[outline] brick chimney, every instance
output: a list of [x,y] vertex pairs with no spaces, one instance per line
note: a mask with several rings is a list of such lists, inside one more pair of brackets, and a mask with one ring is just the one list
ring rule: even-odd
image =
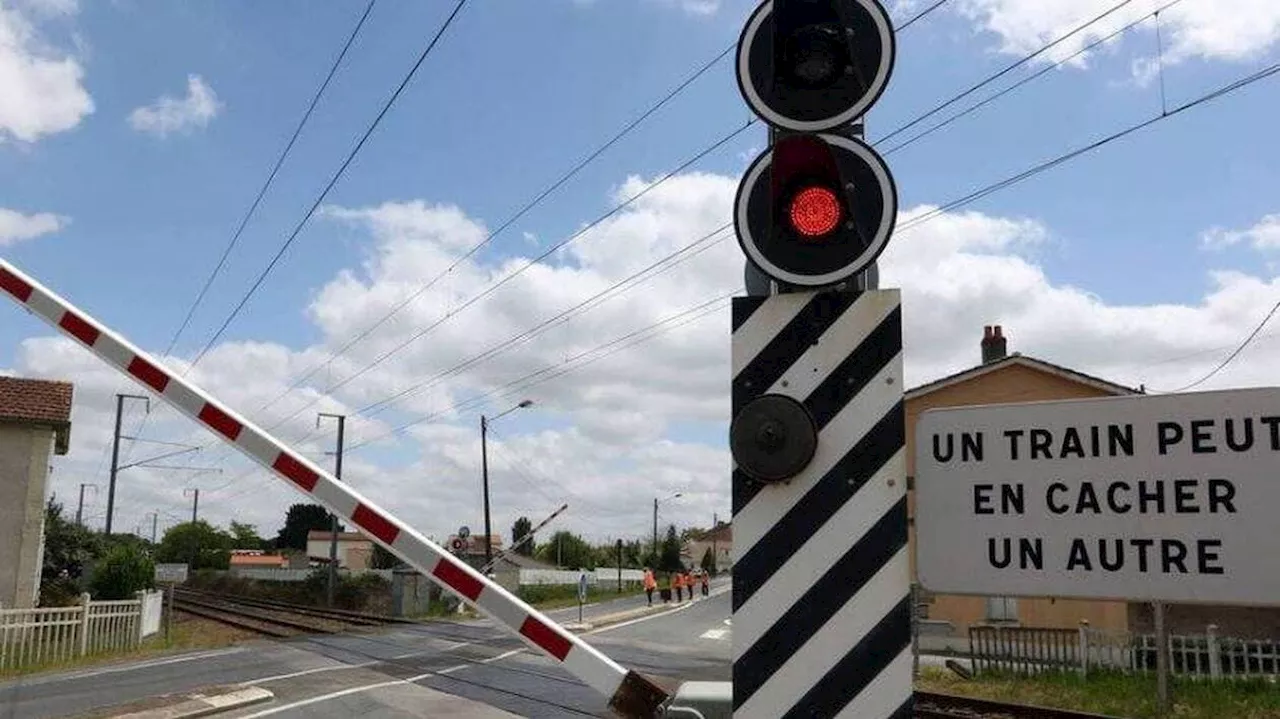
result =
[[996,325],[994,326],[984,326],[984,334],[981,344],[981,355],[983,365],[1007,357],[1007,340],[1002,331],[1002,326]]

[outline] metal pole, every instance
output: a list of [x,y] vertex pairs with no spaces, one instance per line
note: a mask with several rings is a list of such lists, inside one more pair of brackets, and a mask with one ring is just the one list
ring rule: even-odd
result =
[[193,488],[193,495],[192,524],[196,523],[198,516],[198,505],[200,490],[197,488]]
[[658,504],[658,498],[655,497],[653,507],[653,546],[652,551],[655,558],[655,565],[658,561],[658,541],[657,526]]
[[713,562],[711,570],[713,575],[718,574],[718,556],[717,539],[716,539],[718,532],[718,514],[713,512],[712,545],[712,554]]
[[158,511],[153,513],[153,519],[151,537],[151,542],[153,545],[156,543],[158,522]]
[[85,489],[90,483],[81,483],[79,489],[79,499],[76,514],[76,524],[83,526],[82,519],[82,513],[84,502],[84,497]]
[[[334,607],[337,578],[337,548],[339,523],[337,515],[331,513],[330,518],[331,538],[329,552],[329,561],[326,596],[327,606]],[[317,424],[318,426],[322,417],[336,418],[338,422],[337,443],[335,454],[335,478],[341,482],[346,415],[325,413],[318,413]]]
[[1164,604],[1160,602],[1153,603],[1157,651],[1157,717],[1166,717],[1169,707],[1169,688],[1168,639]]
[[114,502],[119,460],[119,449],[123,404],[125,395],[117,393],[117,402],[114,426],[113,444],[105,524],[105,535],[110,536],[112,532]]
[[485,564],[489,565],[492,560],[491,537],[491,521],[488,476],[487,463],[487,418],[482,414],[480,420],[482,447],[482,474],[484,517]]
[[617,559],[617,573],[618,593],[622,593],[623,588],[622,583],[622,553],[623,543],[621,539],[616,539]]

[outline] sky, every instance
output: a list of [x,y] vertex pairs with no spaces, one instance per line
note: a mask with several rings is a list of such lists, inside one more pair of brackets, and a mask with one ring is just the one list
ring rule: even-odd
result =
[[[438,540],[464,525],[482,531],[480,413],[496,416],[528,398],[534,405],[494,419],[487,447],[494,531],[508,537],[516,516],[539,520],[567,502],[555,525],[598,539],[648,537],[658,497],[661,523],[704,527],[729,516],[727,297],[741,289],[742,256],[731,236],[718,234],[619,292],[611,287],[726,224],[739,177],[767,140],[736,89],[730,53],[522,214],[522,208],[737,40],[753,0],[554,0],[466,3],[309,220],[307,213],[455,5],[377,0],[266,193],[182,333],[177,333],[368,2],[182,3],[136,0],[0,0],[0,255],[319,463],[332,464],[337,424],[316,412],[347,414],[344,482]],[[983,325],[1002,324],[1013,350],[1149,391],[1178,390],[1218,367],[1280,299],[1280,146],[1272,130],[1280,99],[1272,78],[1178,113],[1180,106],[1277,62],[1280,4],[1263,0],[1077,0],[951,0],[899,33],[891,86],[867,116],[868,138],[885,155],[899,188],[900,226],[881,261],[882,286],[903,289],[907,383],[912,387],[977,363]],[[189,518],[193,489],[200,489],[199,515],[217,524],[244,520],[273,536],[290,504],[306,499],[159,402],[126,400],[122,465],[192,446],[200,450],[119,472],[115,529],[148,534]],[[84,482],[88,523],[102,526],[116,393],[143,393],[91,354],[15,306],[0,311],[0,373],[75,383],[71,453],[54,459],[50,491],[73,509]],[[1279,327],[1270,327],[1198,390],[1272,385],[1280,359]],[[1043,162],[1165,113],[1150,126],[1028,179],[942,213],[935,210]],[[1063,40],[934,115],[921,116],[1063,36]],[[915,141],[912,136],[1012,85],[1025,84]],[[897,24],[927,7],[921,0],[888,3]],[[686,161],[737,130],[731,139],[673,175]],[[236,314],[234,310],[279,252],[279,259]]]

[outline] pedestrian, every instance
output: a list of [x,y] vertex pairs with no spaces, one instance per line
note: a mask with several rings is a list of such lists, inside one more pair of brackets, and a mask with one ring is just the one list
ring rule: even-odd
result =
[[691,601],[694,596],[694,582],[691,575],[687,570],[683,574],[685,585],[687,589],[687,597],[686,601]]
[[674,573],[672,581],[674,589],[675,589],[677,602],[683,602],[683,597],[684,579],[682,573],[678,572]]
[[705,569],[701,574],[701,586],[702,596],[705,597],[709,596],[709,573]]
[[657,588],[657,583],[650,567],[644,567],[643,584],[647,597],[649,606],[652,606],[652,599],[654,590]]

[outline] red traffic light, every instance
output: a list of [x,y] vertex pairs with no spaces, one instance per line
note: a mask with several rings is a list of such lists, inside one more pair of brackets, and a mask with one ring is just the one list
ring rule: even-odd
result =
[[803,189],[792,197],[788,211],[788,215],[792,228],[801,236],[808,239],[817,239],[827,235],[836,229],[842,219],[843,211],[837,195],[825,186],[811,186]]

